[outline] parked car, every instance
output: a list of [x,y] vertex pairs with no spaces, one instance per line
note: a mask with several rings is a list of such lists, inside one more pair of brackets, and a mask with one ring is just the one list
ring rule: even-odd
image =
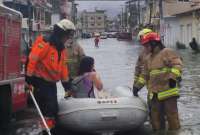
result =
[[107,34],[103,33],[100,35],[101,40],[102,39],[107,39]]
[[121,33],[117,33],[117,39],[120,40],[132,40],[132,34],[128,32],[119,32]]
[[82,33],[82,36],[80,37],[85,38],[91,38],[92,36],[92,34],[88,33]]
[[116,38],[116,32],[111,32],[107,34],[107,37],[110,38]]

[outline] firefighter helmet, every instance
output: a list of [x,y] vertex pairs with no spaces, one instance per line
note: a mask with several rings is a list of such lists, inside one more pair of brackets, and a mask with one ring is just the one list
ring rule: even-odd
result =
[[141,40],[141,37],[151,32],[153,32],[151,29],[146,28],[142,29],[141,31],[139,31],[138,35],[138,39]]
[[56,24],[56,25],[62,29],[62,30],[67,31],[71,30],[75,31],[76,29],[74,24],[72,24],[74,23],[67,19],[63,19]]
[[147,34],[143,36],[142,35],[141,41],[142,45],[143,45],[150,42],[150,41],[154,41],[159,42],[161,41],[160,35],[159,34],[155,32],[152,32]]

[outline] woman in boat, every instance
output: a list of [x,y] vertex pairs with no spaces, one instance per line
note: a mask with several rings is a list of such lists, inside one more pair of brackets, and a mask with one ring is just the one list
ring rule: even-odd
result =
[[103,89],[103,85],[99,75],[98,74],[95,70],[94,67],[94,59],[92,57],[86,56],[82,58],[80,62],[78,77],[75,78],[72,82],[72,87],[71,89],[73,97],[78,98],[95,98],[94,89],[95,86],[97,90],[101,91]]

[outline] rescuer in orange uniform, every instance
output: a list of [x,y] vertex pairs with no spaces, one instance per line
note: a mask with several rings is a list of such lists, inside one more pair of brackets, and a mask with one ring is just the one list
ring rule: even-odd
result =
[[[150,53],[146,58],[145,61],[145,65],[144,70],[142,74],[144,77],[147,84],[148,94],[148,96],[151,114],[150,115],[152,127],[155,131],[166,127],[163,125],[162,121],[165,117],[166,115],[169,130],[175,130],[180,128],[180,124],[178,115],[177,100],[178,96],[179,98],[179,88],[178,88],[181,78],[182,66],[182,62],[180,56],[178,56],[176,52],[175,52],[171,49],[165,47],[162,43],[160,37],[157,33],[152,32],[142,37],[142,43],[147,49]],[[140,88],[135,88],[133,90],[136,96]],[[142,83],[140,87],[143,85]]]
[[75,28],[74,24],[70,21],[66,19],[64,19],[62,20],[56,24],[54,26],[52,34],[48,37],[39,36],[33,44],[32,49],[29,55],[29,61],[27,67],[26,78],[26,82],[34,87],[36,91],[36,98],[40,108],[46,120],[49,127],[49,128],[53,128],[55,124],[55,120],[57,115],[58,109],[57,95],[57,91],[56,82],[60,81],[61,79],[64,89],[68,89],[68,85],[65,84],[68,80],[68,74],[67,61],[66,50],[64,44],[67,40],[73,38],[73,36],[75,32]]

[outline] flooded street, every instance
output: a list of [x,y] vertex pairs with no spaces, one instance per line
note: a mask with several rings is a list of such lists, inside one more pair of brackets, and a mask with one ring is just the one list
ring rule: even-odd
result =
[[[86,55],[91,56],[95,58],[95,66],[96,70],[100,75],[104,85],[104,89],[109,91],[113,89],[118,86],[127,86],[132,87],[133,79],[134,66],[136,62],[138,54],[140,50],[140,46],[134,44],[133,42],[119,41],[113,38],[109,39],[101,39],[100,42],[99,48],[95,48],[94,44],[93,39],[82,39],[78,41],[84,49]],[[178,50],[182,57],[184,62],[183,80],[181,90],[181,96],[178,103],[180,118],[182,127],[180,131],[174,132],[163,132],[158,134],[165,135],[163,134],[172,135],[200,135],[200,114],[199,116],[200,108],[200,85],[199,81],[200,77],[200,54],[194,54],[189,48],[184,50]],[[37,135],[40,131],[37,124],[39,119],[36,114],[34,118],[32,116],[28,116],[30,110],[28,109],[23,114],[19,114],[21,119],[16,119],[16,121],[13,121],[15,129],[13,135]],[[146,122],[138,131],[127,133],[127,135],[153,135],[158,133],[152,133],[149,123],[150,122]],[[64,91],[58,83],[58,96],[60,100],[64,95]],[[146,101],[146,89],[142,89],[139,94]]]

